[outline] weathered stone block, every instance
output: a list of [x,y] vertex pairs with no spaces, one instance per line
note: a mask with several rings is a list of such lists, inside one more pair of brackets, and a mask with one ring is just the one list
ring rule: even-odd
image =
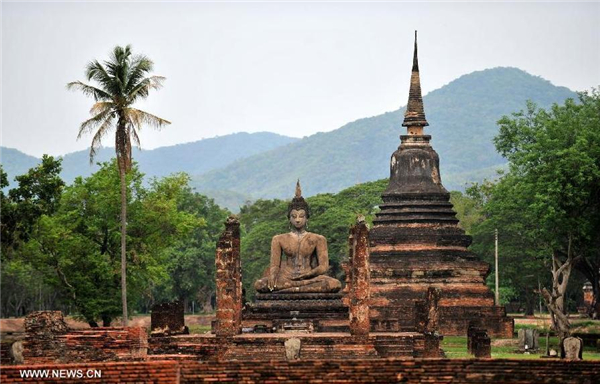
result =
[[539,349],[539,332],[535,329],[520,329],[518,332],[518,343],[520,351],[534,351]]
[[583,340],[578,337],[568,337],[563,340],[563,358],[571,360],[581,360],[583,351]]
[[300,358],[301,342],[301,340],[297,338],[291,338],[287,340],[284,342],[286,357],[287,360],[296,360]]
[[181,334],[189,334],[189,329],[185,326],[184,315],[184,307],[183,302],[179,301],[170,302],[154,305],[151,310],[151,336],[161,336]]

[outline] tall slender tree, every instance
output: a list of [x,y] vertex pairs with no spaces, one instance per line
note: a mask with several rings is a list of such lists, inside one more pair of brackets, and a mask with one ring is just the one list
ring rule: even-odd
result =
[[153,62],[147,57],[143,55],[133,55],[131,51],[131,45],[125,47],[116,46],[113,50],[108,61],[101,62],[94,60],[87,65],[85,73],[88,81],[94,80],[97,84],[92,85],[77,81],[68,83],[67,88],[71,90],[78,90],[93,98],[95,102],[90,111],[92,117],[81,124],[78,135],[78,139],[87,134],[94,134],[90,149],[90,162],[93,162],[94,157],[101,145],[102,138],[115,129],[115,150],[120,177],[121,199],[121,279],[123,318],[123,325],[126,326],[128,321],[127,304],[126,264],[127,183],[126,176],[131,167],[132,157],[131,142],[140,147],[138,132],[144,124],[156,128],[160,128],[171,123],[164,119],[133,107],[136,101],[147,98],[151,90],[161,88],[165,78],[161,76],[148,76],[153,68]]

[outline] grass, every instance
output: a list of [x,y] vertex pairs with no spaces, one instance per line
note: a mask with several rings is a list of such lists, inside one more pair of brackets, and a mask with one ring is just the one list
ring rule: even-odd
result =
[[[571,333],[600,334],[600,321],[596,320],[584,319],[570,318],[571,326]],[[532,321],[532,319],[524,320],[519,318],[515,319],[515,332],[521,329],[537,329],[541,336],[546,334],[550,329],[550,323],[548,318],[544,319],[539,317]]]
[[190,325],[188,327],[191,335],[192,334],[203,334],[211,330],[211,326],[209,325]]
[[[514,353],[517,348],[517,345],[495,346],[492,340],[492,358],[532,359],[539,359],[541,355],[545,354],[546,344],[546,338],[540,336],[539,340],[540,346],[540,351],[536,353],[530,354]],[[467,353],[467,336],[445,336],[442,342],[442,348],[446,354],[447,357],[452,359],[465,358],[473,358],[473,356]],[[583,360],[600,360],[600,352],[590,347],[584,347]],[[550,348],[558,350],[558,337],[550,337]]]

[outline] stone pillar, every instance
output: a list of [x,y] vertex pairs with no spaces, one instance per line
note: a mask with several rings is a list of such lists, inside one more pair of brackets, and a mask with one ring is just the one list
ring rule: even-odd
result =
[[427,293],[426,299],[424,301],[420,300],[415,302],[415,323],[417,332],[432,334],[437,334],[439,327],[439,301],[441,297],[441,289],[434,287],[429,287]]
[[583,303],[586,310],[588,313],[591,309],[593,304],[593,288],[591,283],[590,282],[586,282],[583,287]]
[[350,252],[351,276],[350,293],[349,291],[350,301],[350,333],[360,339],[364,339],[368,338],[370,327],[369,307],[370,289],[369,248],[369,230],[364,221],[364,217],[359,217],[356,224],[351,228],[349,241],[351,242]]
[[215,334],[219,337],[226,337],[235,335],[240,333],[241,329],[242,291],[240,249],[240,225],[238,220],[234,217],[230,216],[225,223],[225,229],[218,240],[216,252],[216,300],[217,308],[216,315]]
[[439,327],[439,306],[438,306],[441,295],[441,289],[434,287],[429,287],[427,293],[426,303],[427,315],[427,320],[424,328],[425,333],[437,334]]
[[439,327],[439,306],[438,306],[441,295],[441,289],[434,287],[429,287],[427,293],[426,299],[417,301],[415,303],[415,319],[416,331],[424,334],[425,338],[425,347],[422,357],[431,358],[441,357],[440,352],[439,345],[442,338],[438,333]]

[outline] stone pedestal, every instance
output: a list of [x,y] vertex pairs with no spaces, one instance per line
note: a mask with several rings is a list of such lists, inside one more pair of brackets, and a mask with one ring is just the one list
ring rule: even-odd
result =
[[348,307],[343,304],[342,299],[343,295],[339,293],[295,293],[274,293],[272,294],[257,294],[253,303],[247,304],[244,316],[244,327],[254,327],[258,325],[262,325],[274,332],[283,332],[295,329],[302,332],[325,331],[348,331]]

